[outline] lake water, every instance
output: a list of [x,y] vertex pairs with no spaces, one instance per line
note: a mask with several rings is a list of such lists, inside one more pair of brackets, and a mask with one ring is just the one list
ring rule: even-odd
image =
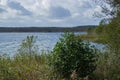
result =
[[[48,50],[51,51],[54,47],[56,43],[59,39],[60,38],[62,33],[0,33],[0,54],[7,54],[11,55],[15,54],[20,46],[20,45],[22,41],[23,40],[28,36],[32,35],[37,36],[37,39],[36,44],[38,45],[39,51],[44,50],[44,51]],[[92,43],[91,44],[91,45],[95,45],[98,47],[96,48],[101,48],[102,46],[103,45]],[[86,32],[81,32],[79,33],[74,33],[77,34],[86,34]]]

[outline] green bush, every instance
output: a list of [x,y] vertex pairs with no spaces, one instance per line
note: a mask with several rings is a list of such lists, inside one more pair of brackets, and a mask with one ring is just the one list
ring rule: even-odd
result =
[[88,76],[95,70],[96,66],[96,50],[95,48],[90,46],[89,43],[86,43],[84,42],[73,34],[69,33],[64,33],[66,34],[62,35],[62,39],[61,37],[60,40],[56,45],[53,51],[53,57],[52,61],[51,61],[54,72],[57,76],[58,78],[58,76],[65,79],[69,79],[68,80],[72,78],[86,78],[84,77]]

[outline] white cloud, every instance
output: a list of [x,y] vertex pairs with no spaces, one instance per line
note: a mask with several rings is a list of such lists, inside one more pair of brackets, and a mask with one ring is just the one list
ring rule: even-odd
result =
[[[0,3],[0,8],[1,8],[7,11],[3,13],[0,13],[0,21],[1,25],[0,26],[13,25],[13,26],[16,25],[16,24],[21,26],[21,25],[25,26],[32,25],[38,26],[49,25],[57,26],[56,25],[60,26],[67,25],[82,25],[84,24],[80,21],[82,20],[87,23],[88,19],[87,21],[88,18],[92,20],[92,16],[94,11],[100,11],[100,7],[96,5],[91,7],[91,3],[93,3],[89,0],[1,0]],[[21,14],[20,8],[19,10],[13,9],[9,7],[8,2],[12,2],[12,1],[16,2],[20,4],[20,6],[29,11],[33,14],[31,15],[18,15]],[[92,24],[95,23],[95,24],[99,22],[94,21],[90,23]],[[51,12],[54,12],[54,13],[51,17]],[[59,8],[62,11],[66,11],[64,12],[60,12]],[[57,19],[55,18],[53,17],[57,17]],[[57,11],[55,13],[55,10]],[[61,15],[62,17],[62,18],[60,17]],[[13,23],[16,22],[15,24]],[[52,8],[56,8],[54,9]]]
[[7,1],[9,0],[1,0],[0,3],[0,5],[4,5],[3,6],[7,5]]

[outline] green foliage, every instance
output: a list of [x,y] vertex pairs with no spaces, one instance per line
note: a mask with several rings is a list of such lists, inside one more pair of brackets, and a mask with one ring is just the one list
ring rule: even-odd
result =
[[[108,18],[107,23],[106,25],[106,21],[100,21],[102,22],[102,26],[100,22],[100,26],[96,28],[95,32],[96,32],[99,37],[99,39],[104,39],[107,44],[106,44],[108,48],[108,50],[105,54],[104,52],[99,54],[98,62],[97,67],[95,71],[92,76],[92,79],[90,80],[120,80],[120,0],[94,0],[101,4],[101,7],[104,9],[101,11],[107,15],[109,19]],[[112,8],[108,8],[107,6],[109,5]],[[106,6],[106,2],[108,5]]]
[[116,16],[112,17],[107,25],[102,25],[103,28],[104,26],[103,31],[101,34],[98,34],[103,36],[98,36],[101,38],[105,40],[107,44],[108,52],[106,53],[101,53],[99,57],[98,64],[97,68],[96,69],[94,75],[94,79],[92,80],[105,80],[103,79],[112,80],[120,80],[120,13],[119,11],[116,12]]
[[[119,54],[120,52],[120,0],[105,0],[101,1],[101,4],[104,4],[100,6],[102,6],[102,7],[106,5],[103,5],[107,3],[111,8],[111,11],[110,9],[105,12],[106,13],[108,14],[106,15],[110,15],[110,18],[108,20],[106,25],[102,25],[103,28],[104,26],[102,34],[98,37],[101,39],[104,39],[108,46],[108,49],[112,52],[110,53],[114,53]],[[100,30],[101,27],[97,28],[96,29],[96,33],[99,34],[99,32],[101,29]],[[103,35],[105,36],[100,36]],[[99,1],[98,2],[99,4]],[[104,8],[103,9],[104,11]],[[104,24],[104,21],[103,22]]]
[[97,35],[101,35],[103,32],[103,30],[104,26],[99,26],[95,28],[95,32]]
[[104,79],[109,80],[120,80],[120,55],[117,55],[113,53],[107,53],[109,52],[105,53],[100,53],[99,56],[97,67],[94,73],[93,79],[91,80],[106,80]]
[[99,25],[99,26],[95,28],[94,32],[96,35],[96,40],[93,42],[96,42],[106,44],[107,42],[105,38],[106,38],[105,31],[106,25]]
[[109,19],[102,19],[99,24],[99,26],[97,26],[94,30],[94,31],[98,36],[102,36],[104,32],[105,27],[106,27],[109,22]]
[[[92,0],[94,1],[101,6],[102,10],[102,14],[103,13],[107,16],[114,16],[114,18],[117,14],[117,13],[120,9],[120,0]],[[109,6],[109,7],[108,8],[108,6]]]
[[31,55],[35,53],[37,53],[38,48],[36,44],[35,46],[36,40],[37,37],[31,36],[26,36],[28,37],[24,40],[22,42],[19,49],[18,50],[18,54],[24,55],[28,54],[26,55]]
[[110,23],[105,27],[105,33],[104,33],[106,41],[107,41],[108,46],[109,50],[113,53],[118,53],[119,55],[120,51],[120,22],[119,24],[120,20],[120,16],[118,16],[116,17],[111,19]]
[[37,55],[33,55],[33,57],[30,57],[28,54],[28,57],[24,57],[24,55],[11,58],[8,56],[1,56],[0,59],[0,80],[50,80],[48,79],[51,72],[50,69],[49,65],[48,67],[46,60],[47,62],[47,55],[45,54],[40,54],[42,55],[35,54]]
[[[120,80],[120,52],[116,52],[119,54],[111,53],[113,52],[108,52],[104,53],[104,52],[97,54],[96,55],[96,50],[95,48],[90,46],[89,44],[84,42],[73,34],[67,33],[65,33],[60,40],[56,45],[53,51],[53,53],[44,53],[38,54],[35,48],[32,48],[36,46],[34,37],[28,38],[23,41],[21,45],[20,52],[13,57],[12,58],[8,55],[1,55],[0,58],[0,80],[63,80],[61,79],[68,80],[83,80],[82,78],[86,77],[86,75],[89,79],[90,80],[106,80],[104,79],[111,80]],[[119,32],[120,28],[116,26],[114,29],[115,29],[115,31]],[[29,51],[29,47],[31,47],[31,51]],[[111,28],[109,28],[112,32],[112,25]],[[106,29],[109,27],[105,27]],[[109,33],[110,34],[112,35],[113,34]],[[114,36],[116,34],[115,32]],[[118,34],[117,37],[119,36]],[[98,57],[95,56],[97,55]],[[23,45],[24,43],[24,47]],[[50,67],[49,65],[50,63]]]
[[92,34],[94,29],[93,29],[90,27],[88,27],[87,30],[87,34],[90,35]]
[[9,55],[1,55],[0,58],[0,80],[49,80],[49,76],[51,72],[51,70],[47,63],[48,63],[47,60],[48,62],[47,57],[50,56],[45,53],[38,54],[35,48],[34,49],[35,45],[35,38],[32,36],[30,36],[28,37],[22,42],[21,47],[19,50],[18,54],[17,54],[11,58],[10,59]]
[[[54,70],[57,75],[61,77],[69,80],[72,77],[79,77],[83,78],[89,75],[95,70],[96,66],[96,49],[94,47],[90,47],[90,45],[89,44],[84,42],[80,39],[75,36],[74,34],[66,33],[64,35],[63,34],[61,39],[60,37],[60,40],[56,45],[53,51],[53,55],[51,56],[53,56],[52,65]],[[72,75],[75,74],[74,76]]]

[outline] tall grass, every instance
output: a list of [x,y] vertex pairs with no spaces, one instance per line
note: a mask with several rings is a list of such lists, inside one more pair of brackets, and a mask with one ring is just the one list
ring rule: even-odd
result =
[[[26,40],[23,41],[26,41],[21,43],[24,43],[24,48],[22,44],[21,48],[18,51],[18,53],[12,57],[11,57],[8,55],[1,55],[0,58],[0,80],[70,80],[68,79],[63,79],[57,75],[59,75],[60,74],[56,74],[54,69],[50,64],[53,59],[52,53],[51,52],[47,53],[43,52],[41,53],[37,52],[34,44],[32,44],[32,46],[27,44]],[[98,60],[96,68],[94,72],[90,75],[88,77],[86,80],[120,80],[120,54],[117,54],[109,52],[105,52],[101,53],[98,53]],[[34,39],[27,38],[27,39],[34,40]],[[70,65],[72,64],[68,64],[68,66]],[[74,80],[79,80],[77,79],[76,79]],[[30,42],[29,44],[31,44]],[[80,80],[82,80],[81,78]]]
[[39,53],[37,50],[37,46],[35,45],[36,37],[32,36],[28,36],[25,40],[22,41],[20,48],[19,47],[17,54],[12,57],[11,57],[8,55],[1,55],[0,58],[0,80],[48,80],[51,68],[50,70],[50,67],[48,65],[48,60],[49,62],[48,58],[49,59],[47,54],[45,53]]
[[96,69],[94,73],[94,80],[97,80],[95,79],[100,80],[120,80],[120,55],[116,55],[115,53],[111,53],[105,52],[107,53],[100,53],[99,56],[98,64]]
[[27,55],[29,56],[19,56],[17,55],[13,58],[8,57],[10,56],[1,56],[0,59],[0,80],[48,80],[50,72],[50,67],[48,65],[47,60],[48,62],[47,57],[47,55],[45,54],[37,55],[39,54],[35,54],[31,56]]

